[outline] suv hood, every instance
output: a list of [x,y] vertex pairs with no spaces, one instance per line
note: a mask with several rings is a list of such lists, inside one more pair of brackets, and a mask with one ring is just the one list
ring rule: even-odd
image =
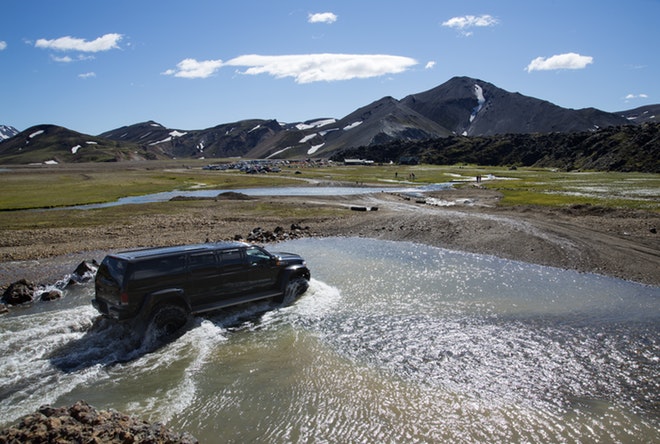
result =
[[272,254],[276,256],[282,261],[290,264],[299,263],[303,263],[304,261],[302,257],[300,255],[292,253],[284,252],[272,252]]

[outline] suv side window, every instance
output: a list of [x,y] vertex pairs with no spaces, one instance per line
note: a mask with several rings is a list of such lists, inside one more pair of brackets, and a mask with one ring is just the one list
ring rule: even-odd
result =
[[139,262],[135,264],[133,275],[132,279],[139,280],[154,278],[165,275],[180,273],[184,270],[185,262],[185,255],[178,255],[176,256],[162,257]]
[[249,265],[263,264],[271,260],[272,256],[257,247],[249,247],[246,250]]
[[219,252],[220,257],[220,261],[222,265],[241,265],[243,262],[243,260],[240,249],[233,249],[231,250],[225,250]]
[[207,252],[205,253],[193,254],[189,256],[189,266],[191,270],[196,270],[212,268],[216,266],[215,254],[212,252]]

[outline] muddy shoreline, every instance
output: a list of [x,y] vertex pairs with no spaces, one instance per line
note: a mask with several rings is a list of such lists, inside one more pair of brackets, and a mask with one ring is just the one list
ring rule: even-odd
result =
[[[290,208],[303,205],[310,216],[303,218],[242,216],[223,212],[222,202],[213,202],[200,214],[166,214],[150,217],[137,215],[121,226],[102,226],[90,228],[38,228],[16,231],[0,229],[0,287],[24,278],[37,283],[48,283],[70,273],[81,260],[102,259],[106,252],[129,248],[247,238],[248,233],[257,226],[271,231],[279,226],[287,230],[293,223],[307,228],[303,236],[354,236],[420,243],[455,250],[486,254],[519,261],[605,275],[660,287],[660,214],[652,212],[608,209],[594,206],[577,205],[565,208],[513,207],[497,206],[500,194],[476,186],[428,194],[426,203],[413,197],[392,193],[379,193],[355,196],[303,197],[268,197],[250,198],[250,205],[256,205],[261,201]],[[333,216],[324,215],[327,208],[336,209]],[[356,207],[362,207],[375,211],[355,211]]]

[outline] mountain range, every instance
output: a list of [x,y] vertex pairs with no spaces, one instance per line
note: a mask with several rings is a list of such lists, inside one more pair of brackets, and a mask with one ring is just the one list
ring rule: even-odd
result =
[[37,125],[12,136],[12,127],[0,126],[0,140],[7,139],[0,143],[0,163],[111,161],[139,159],[176,158],[225,158],[229,157],[294,159],[299,158],[325,158],[360,147],[372,147],[396,141],[418,141],[456,137],[496,137],[507,134],[534,134],[594,132],[600,129],[660,122],[660,104],[613,113],[590,108],[576,110],[563,108],[543,100],[504,90],[484,81],[467,77],[456,77],[430,90],[410,95],[399,100],[388,96],[360,108],[342,118],[318,118],[298,123],[282,123],[275,120],[254,119],[222,124],[202,130],[188,130],[167,128],[152,120],[111,130],[94,137],[53,125]]

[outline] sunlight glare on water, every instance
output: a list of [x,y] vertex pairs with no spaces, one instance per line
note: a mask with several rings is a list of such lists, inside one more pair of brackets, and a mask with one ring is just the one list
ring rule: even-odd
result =
[[660,440],[660,289],[619,280],[440,249],[417,244],[350,238],[296,240],[271,246],[271,250],[292,251],[305,256],[313,276],[309,291],[289,305],[262,302],[194,318],[179,339],[159,346],[132,336],[130,331],[98,320],[90,305],[91,287],[70,296],[61,309],[25,309],[0,318],[0,417],[11,421],[45,403],[69,405],[82,398],[98,408],[113,408],[190,432],[202,442],[465,442],[632,441],[651,442]]

